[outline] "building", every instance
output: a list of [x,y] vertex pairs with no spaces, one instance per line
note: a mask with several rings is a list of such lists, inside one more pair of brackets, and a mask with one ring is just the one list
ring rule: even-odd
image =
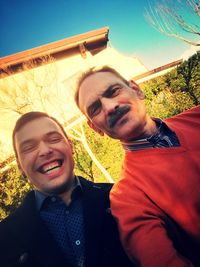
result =
[[75,105],[73,98],[73,91],[77,76],[86,69],[93,66],[108,65],[115,68],[127,78],[138,75],[147,71],[146,67],[136,58],[124,56],[109,45],[109,28],[106,27],[51,43],[12,55],[4,57],[0,59],[0,136],[0,152],[5,160],[12,154],[11,135],[15,122],[19,115],[31,110],[38,110],[48,112],[66,126],[67,131],[73,127],[83,119],[83,117]]

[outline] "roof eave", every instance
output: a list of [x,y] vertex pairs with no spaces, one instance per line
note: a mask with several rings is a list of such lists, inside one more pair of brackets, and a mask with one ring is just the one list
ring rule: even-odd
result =
[[100,29],[92,31],[61,40],[28,50],[11,55],[6,57],[0,58],[0,68],[3,69],[7,67],[14,68],[30,60],[36,60],[45,56],[49,55],[55,58],[62,58],[68,54],[75,53],[81,53],[80,49],[80,45],[84,45],[85,48],[92,53],[96,53],[107,47],[109,28],[105,27]]

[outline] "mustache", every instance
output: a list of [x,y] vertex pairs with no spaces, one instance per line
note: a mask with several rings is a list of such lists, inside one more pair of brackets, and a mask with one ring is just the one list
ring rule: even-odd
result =
[[122,107],[118,107],[115,111],[114,110],[112,114],[110,114],[110,116],[108,120],[108,124],[109,128],[113,128],[119,119],[123,117],[124,115],[130,111],[130,107],[128,106],[124,106]]

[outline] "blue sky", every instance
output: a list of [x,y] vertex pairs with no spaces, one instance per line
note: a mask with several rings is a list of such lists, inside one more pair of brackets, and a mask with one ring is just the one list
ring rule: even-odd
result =
[[144,18],[145,7],[148,7],[148,0],[54,0],[0,0],[1,5],[0,10],[1,25],[0,30],[0,57],[2,57],[26,50],[68,37],[107,26],[110,28],[109,36],[110,44],[121,53],[138,57],[146,67],[150,69],[170,62],[179,58],[184,51],[190,49],[190,46],[182,42],[175,38],[168,37],[158,32],[147,23]]

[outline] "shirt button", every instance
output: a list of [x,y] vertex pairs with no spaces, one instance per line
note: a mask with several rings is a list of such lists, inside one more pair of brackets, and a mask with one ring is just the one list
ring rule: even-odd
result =
[[76,240],[75,243],[78,247],[81,243],[80,240]]
[[56,197],[51,197],[51,201],[54,202],[56,202]]
[[111,208],[107,208],[106,211],[109,215],[111,212]]
[[22,254],[19,258],[19,263],[21,264],[25,263],[28,259],[28,252],[27,254],[26,252]]

